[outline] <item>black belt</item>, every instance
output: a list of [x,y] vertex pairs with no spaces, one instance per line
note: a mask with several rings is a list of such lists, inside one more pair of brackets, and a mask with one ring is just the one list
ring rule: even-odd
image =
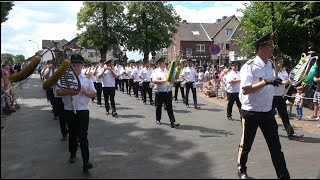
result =
[[272,112],[272,110],[271,110],[267,112],[261,112],[253,111],[241,110],[244,112],[248,112],[260,114],[267,114]]

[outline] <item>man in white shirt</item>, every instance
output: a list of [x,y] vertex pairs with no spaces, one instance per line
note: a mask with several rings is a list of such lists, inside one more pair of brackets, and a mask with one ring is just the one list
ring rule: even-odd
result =
[[103,66],[104,68],[104,64],[105,60],[101,59],[99,62],[98,67],[94,74],[95,76],[96,74],[96,83],[97,99],[97,105],[98,103],[99,107],[102,107],[101,99],[102,93],[103,89],[102,91],[102,80],[103,79],[99,78],[98,77],[99,72],[102,72],[104,70]]
[[134,85],[134,94],[137,99],[139,99],[139,89],[141,93],[141,97],[142,97],[142,93],[141,89],[139,85],[139,82],[142,80],[139,78],[139,74],[141,70],[140,63],[138,62],[136,62],[136,68],[132,71],[131,75],[133,79]]
[[124,93],[124,87],[126,87],[126,91],[128,95],[129,93],[129,89],[128,91],[129,86],[128,82],[129,78],[129,74],[127,74],[127,71],[126,73],[128,67],[125,65],[123,65],[120,71],[121,81],[121,87],[123,88],[119,89]]
[[127,63],[129,63],[129,65],[126,69],[126,74],[127,74],[129,78],[128,83],[129,81],[129,89],[127,93],[127,94],[131,96],[131,90],[132,88],[134,92],[134,83],[132,75],[131,77],[132,72],[135,68],[135,61],[133,60],[131,60]]
[[231,65],[231,69],[225,76],[226,88],[228,104],[227,105],[227,117],[229,120],[233,120],[232,115],[232,108],[235,101],[239,111],[240,115],[240,119],[242,118],[241,113],[241,103],[239,99],[240,83],[241,79],[240,78],[240,73],[238,70],[237,72],[238,66],[237,62],[233,61],[230,65]]
[[[54,115],[54,120],[58,120],[58,114],[55,102],[54,94],[53,89],[53,87],[51,87],[47,89],[46,92],[47,99],[50,103],[52,107],[52,111]],[[55,73],[54,72],[53,62],[52,60],[48,60],[47,63],[47,67],[44,71],[43,73],[44,77],[45,81],[46,80]]]
[[196,70],[193,66],[193,64],[192,59],[188,59],[187,62],[188,63],[187,67],[184,68],[181,76],[184,81],[186,81],[185,86],[186,84],[186,106],[189,107],[188,98],[189,92],[191,88],[191,90],[193,95],[194,107],[195,109],[199,109],[201,108],[197,105],[197,101],[196,88],[193,87],[194,82],[196,82],[197,71]]
[[[96,95],[96,91],[93,83],[91,79],[81,72],[83,67],[84,59],[81,55],[71,55],[71,65],[79,79],[82,86],[80,92],[74,90],[62,89],[56,86],[56,92],[58,96],[62,96],[62,100],[64,104],[64,115],[67,120],[68,118],[69,134],[69,151],[71,155],[69,161],[71,163],[75,163],[76,159],[77,145],[77,140],[79,137],[81,151],[83,162],[83,172],[86,173],[92,168],[92,164],[89,161],[89,145],[87,136],[88,132],[89,118],[89,113],[88,104],[91,98],[94,98]],[[75,109],[76,113],[72,110]]]
[[154,103],[152,99],[152,89],[150,87],[151,78],[152,70],[151,70],[149,61],[145,61],[144,64],[144,68],[140,71],[139,76],[143,84],[142,85],[142,95],[143,103],[146,104],[146,95],[148,91],[149,101],[150,105],[153,105]]
[[115,73],[117,74],[117,78],[115,80],[115,90],[118,90],[118,84],[119,86],[120,91],[122,88],[122,84],[121,79],[122,81],[120,74],[120,73],[123,68],[120,64],[120,60],[117,60],[113,63],[115,63],[114,70],[115,68]]
[[166,106],[168,115],[170,120],[170,124],[171,128],[175,128],[181,124],[176,123],[175,120],[172,107],[172,88],[169,82],[166,81],[166,77],[169,71],[165,69],[165,59],[161,57],[157,61],[157,63],[159,67],[158,69],[154,71],[152,78],[153,81],[155,85],[154,89],[155,91],[157,101],[156,106],[156,123],[160,125],[161,125],[161,120],[162,106],[163,102]]
[[110,99],[112,111],[112,115],[113,117],[117,116],[117,114],[115,104],[115,98],[114,100],[115,94],[115,80],[118,76],[115,71],[115,70],[112,66],[112,60],[109,60],[105,62],[105,65],[103,71],[99,72],[98,77],[102,79],[102,83],[103,93],[105,101],[106,114],[109,115],[110,106],[109,103],[109,97]]
[[183,101],[184,104],[186,101],[185,95],[184,92],[184,87],[185,86],[181,85],[182,80],[183,82],[182,75],[183,71],[181,69],[179,76],[178,80],[177,78],[174,84],[175,88],[175,91],[174,98],[177,103],[178,99],[178,90],[180,89],[181,94]]
[[278,131],[278,125],[272,111],[272,102],[274,90],[274,86],[277,86],[282,83],[282,80],[274,76],[274,72],[272,66],[272,62],[268,59],[273,56],[274,50],[274,45],[272,39],[271,32],[253,43],[256,50],[256,57],[253,59],[246,62],[242,67],[240,71],[240,80],[241,78],[239,97],[241,103],[242,115],[242,137],[239,145],[237,165],[238,165],[238,175],[240,179],[248,179],[246,163],[248,159],[248,155],[251,149],[258,127],[260,128],[268,145],[272,160],[278,179],[290,179],[290,176],[286,166],[284,155],[281,148]]
[[279,57],[277,62],[278,68],[278,76],[281,80],[282,78],[282,84],[276,87],[274,87],[274,91],[273,102],[272,107],[275,112],[275,109],[276,107],[280,116],[284,127],[287,132],[288,138],[290,140],[303,137],[305,135],[295,133],[293,128],[290,123],[289,119],[289,115],[288,115],[286,102],[284,97],[281,97],[284,95],[285,91],[285,84],[288,84],[289,82],[289,77],[288,73],[284,70],[283,69],[283,58],[281,57]]

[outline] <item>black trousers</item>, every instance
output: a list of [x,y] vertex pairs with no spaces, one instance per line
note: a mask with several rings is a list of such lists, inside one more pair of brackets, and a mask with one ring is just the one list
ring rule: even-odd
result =
[[48,101],[50,101],[50,103],[53,107],[53,101],[54,97],[53,88],[51,87],[47,89],[46,92],[46,96]]
[[131,95],[131,90],[132,88],[134,93],[134,83],[133,79],[130,79],[128,80],[129,84],[129,90],[128,94]]
[[122,82],[122,84],[121,88],[122,86],[121,91],[124,92],[124,84],[126,84],[126,92],[128,93],[129,92],[128,87],[129,89],[128,79],[122,79],[121,84]]
[[115,89],[118,90],[118,86],[119,84],[119,89],[121,89],[121,79],[117,78],[115,80]]
[[255,112],[242,110],[243,114],[242,122],[243,132],[241,140],[238,151],[238,172],[246,172],[247,168],[246,165],[249,153],[251,149],[256,133],[258,126],[261,130],[267,143],[274,167],[276,171],[277,177],[280,179],[289,179],[290,177],[289,173],[287,169],[285,160],[283,152],[281,150],[281,146],[278,133],[278,126],[273,113],[272,110],[268,112]]
[[[94,83],[94,87],[97,91],[96,82],[93,82]],[[93,102],[95,98],[91,98],[91,99]]]
[[143,82],[142,90],[143,102],[146,103],[146,95],[148,92],[149,100],[150,103],[153,102],[152,97],[152,88],[150,88],[150,82]]
[[75,115],[73,111],[65,110],[64,109],[65,118],[68,119],[69,131],[69,151],[71,155],[75,155],[77,151],[77,138],[79,138],[83,162],[84,164],[89,162],[89,145],[87,136],[88,132],[89,118],[89,110],[77,110],[76,114]]
[[173,113],[172,104],[172,91],[168,91],[170,92],[157,92],[155,93],[156,97],[156,102],[157,100],[156,107],[156,120],[160,121],[161,119],[162,108],[162,104],[164,103],[167,109],[167,113],[169,117],[171,123],[175,122],[175,118]]
[[115,103],[114,96],[115,98],[115,87],[103,87],[103,92],[105,103],[105,107],[107,112],[109,112],[110,107],[109,102],[109,97],[110,99],[111,104],[112,112],[116,112]]
[[197,106],[197,101],[196,88],[193,88],[193,83],[195,82],[187,82],[186,85],[186,105],[189,105],[188,101],[188,97],[190,89],[191,89],[193,95],[194,105],[195,106]]
[[97,104],[100,105],[101,105],[101,101],[102,89],[102,83],[96,83],[97,98]]
[[134,82],[134,94],[137,99],[139,96],[139,90],[141,94],[142,99],[143,97],[142,90],[140,89],[143,89],[139,86],[139,82],[137,81],[138,82]]
[[234,104],[235,101],[236,103],[236,104],[239,110],[240,115],[240,119],[242,117],[241,114],[241,103],[239,99],[239,92],[235,93],[228,93],[227,91],[227,98],[228,102],[227,107],[227,117],[231,117],[232,115],[232,108]]
[[282,122],[287,132],[287,135],[290,136],[295,133],[290,123],[288,114],[287,109],[286,103],[284,98],[281,97],[283,96],[274,96],[273,99],[272,108],[274,113],[274,111],[276,107],[282,120]]
[[57,97],[53,98],[55,99],[54,101],[56,110],[59,118],[60,129],[63,136],[67,135],[68,133],[68,125],[67,121],[65,117],[64,110],[64,104],[62,100],[62,97]]
[[185,101],[184,87],[181,87],[181,81],[177,81],[174,83],[175,89],[175,93],[174,97],[176,101],[178,97],[178,89],[180,89],[181,95],[183,99],[184,103]]

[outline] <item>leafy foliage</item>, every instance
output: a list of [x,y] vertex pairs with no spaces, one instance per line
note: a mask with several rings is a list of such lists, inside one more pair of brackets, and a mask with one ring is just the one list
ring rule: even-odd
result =
[[9,53],[2,53],[1,56],[1,63],[4,64],[8,64],[6,65],[13,64],[14,59],[13,61],[13,59],[14,57],[15,56]]
[[146,61],[149,57],[149,53],[151,52],[154,58],[156,54],[155,52],[170,45],[172,41],[173,34],[177,32],[177,27],[178,23],[181,19],[180,16],[176,13],[171,4],[167,4],[166,2],[130,2],[128,6],[128,13],[126,17],[128,25],[126,31],[127,42],[127,46],[128,50],[132,51],[136,51],[143,52],[144,56],[143,60]]
[[13,2],[1,2],[1,24],[7,20],[8,20],[7,16],[8,16],[10,11],[11,11],[13,6],[14,6]]
[[22,55],[17,55],[13,58],[15,58],[15,62],[18,63],[23,63],[25,61],[25,57]]
[[77,16],[77,24],[78,30],[84,30],[82,33],[78,34],[79,40],[79,45],[87,47],[93,47],[99,49],[101,54],[101,58],[105,59],[107,51],[119,46],[119,44],[123,44],[124,40],[123,31],[125,28],[125,22],[124,10],[125,2],[84,2],[84,6],[80,10]]
[[[320,3],[314,2],[272,2],[274,6],[275,28],[276,43],[278,47],[276,54],[281,54],[285,56],[290,63],[287,65],[292,67],[298,61],[302,52],[307,52],[310,46],[314,48],[316,52],[320,52],[319,38],[320,40]],[[240,36],[237,41],[238,44],[246,54],[250,56],[254,55],[254,50],[251,43],[257,39],[268,32],[272,32],[272,21],[271,2],[251,2],[251,5],[245,5],[246,9],[239,9],[244,15],[240,23],[240,29],[244,32]]]

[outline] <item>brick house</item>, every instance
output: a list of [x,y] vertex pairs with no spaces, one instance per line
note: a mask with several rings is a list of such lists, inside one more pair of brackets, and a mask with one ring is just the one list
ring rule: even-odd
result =
[[[205,61],[210,60],[214,64],[219,64],[219,58],[221,64],[227,63],[229,60],[229,51],[235,46],[230,46],[230,42],[228,41],[238,25],[240,20],[235,15],[227,17],[223,15],[222,19],[218,19],[215,23],[189,23],[185,20],[180,23],[178,29],[177,33],[173,37],[173,42],[167,50],[167,61],[170,62],[181,52],[183,59],[187,59],[190,58],[197,62],[201,66]],[[213,44],[217,44],[220,48],[220,53],[217,55],[211,55],[210,50],[210,46]]]

